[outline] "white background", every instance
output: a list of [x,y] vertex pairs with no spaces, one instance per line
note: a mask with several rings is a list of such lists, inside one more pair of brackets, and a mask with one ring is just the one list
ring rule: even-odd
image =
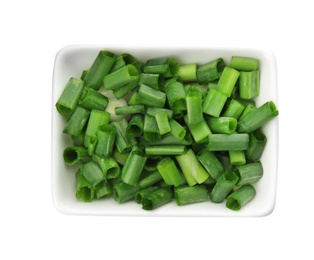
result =
[[[313,259],[313,197],[314,192],[313,149],[313,94],[314,57],[313,52],[313,9],[310,1],[228,1],[224,0],[208,1],[136,1],[40,1],[30,0],[26,1],[2,1],[0,5],[0,90],[1,136],[0,221],[0,259],[128,259],[198,259],[202,257],[212,259]],[[279,162],[276,208],[270,216],[258,218],[228,218],[106,217],[70,216],[59,213],[53,206],[51,190],[51,95],[53,66],[56,53],[63,47],[70,44],[107,44],[191,46],[262,47],[271,49],[277,57],[279,96]]]

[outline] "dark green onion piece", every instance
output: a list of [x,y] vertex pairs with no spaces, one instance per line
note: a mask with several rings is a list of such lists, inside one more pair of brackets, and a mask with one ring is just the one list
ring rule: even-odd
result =
[[145,210],[152,210],[157,208],[169,202],[173,199],[173,194],[171,189],[166,187],[165,188],[161,188],[152,192],[146,196],[142,198],[142,208]]
[[89,70],[83,70],[81,74],[81,75],[80,79],[84,81],[84,79],[88,71]]
[[106,181],[106,179],[102,171],[98,165],[98,164],[93,161],[88,161],[90,162],[85,163],[81,168],[83,174],[86,179],[93,189],[97,189],[99,184],[105,181]]
[[149,142],[155,142],[161,138],[158,127],[155,117],[150,116],[147,114],[145,114],[144,119],[144,129],[143,127],[144,135],[144,139]]
[[117,89],[113,91],[114,96],[118,99],[120,99],[128,94],[138,86],[139,77],[133,77],[130,81],[130,82]]
[[144,170],[146,170],[148,172],[157,170],[157,165],[162,158],[162,156],[158,156],[159,155],[155,156],[150,156],[148,157],[144,166]]
[[208,137],[211,133],[211,131],[208,125],[205,121],[204,118],[202,121],[195,125],[190,125],[188,121],[187,116],[184,116],[184,120],[190,131],[195,141],[196,142],[200,143],[202,142],[206,142],[208,139]]
[[248,147],[249,139],[249,135],[247,134],[242,134],[235,133],[231,134],[212,134],[208,136],[208,144],[207,149],[210,151],[221,151],[240,150],[246,150]]
[[82,93],[79,101],[79,105],[86,109],[90,110],[94,109],[101,110],[105,110],[108,104],[108,98],[92,88],[85,88]]
[[179,64],[178,63],[175,59],[171,58],[154,58],[156,59],[152,59],[148,60],[144,66],[143,70],[145,73],[152,74],[160,74],[164,77],[167,78],[171,77],[175,74],[176,74],[179,68]]
[[184,153],[185,153],[186,149],[185,145],[161,145],[159,146],[149,146],[145,148],[145,154],[150,156],[155,155],[180,155]]
[[261,106],[257,108],[239,120],[238,124],[238,128],[237,131],[243,133],[243,132],[248,133],[252,132],[256,130],[267,123],[267,122],[276,117],[279,113],[274,102],[270,101],[265,103]]
[[256,194],[256,192],[255,188],[251,185],[244,185],[231,194],[227,197],[226,206],[227,208],[232,210],[237,211],[239,210],[254,198]]
[[142,172],[147,158],[144,153],[137,149],[137,148],[132,150],[132,151],[129,155],[127,160],[124,165],[121,171],[121,179],[123,182],[134,186],[138,184],[140,176]]
[[143,84],[157,90],[159,90],[159,83],[160,75],[158,74],[150,74],[142,73],[140,74],[139,85]]
[[231,165],[244,165],[246,162],[245,151],[243,150],[229,150],[231,151],[227,151],[229,152],[229,156]]
[[257,130],[249,134],[249,145],[247,150],[246,151],[246,157],[248,161],[254,162],[260,159],[266,145],[267,141],[267,137],[261,132]]
[[166,100],[166,95],[165,93],[154,89],[150,87],[143,84],[141,84],[139,90],[138,89],[137,101],[140,102],[142,104],[147,105],[153,107],[159,107],[163,108],[165,104]]
[[202,185],[197,185],[190,187],[189,186],[185,187],[176,187],[174,190],[174,194],[177,205],[182,206],[182,205],[186,205],[194,203],[205,202],[203,201],[208,201],[209,198],[207,190],[205,185],[201,184]]
[[76,198],[84,202],[91,202],[93,199],[95,195],[95,194],[94,190],[90,184],[86,179],[84,176],[81,168],[79,168],[76,173]]
[[235,172],[238,175],[239,179],[237,183],[237,186],[242,186],[248,184],[253,184],[260,180],[262,178],[263,174],[263,167],[260,161],[252,163],[250,163],[244,164],[246,165],[237,166]]
[[259,94],[260,85],[259,70],[255,70],[257,71],[252,71],[246,72],[242,71],[240,72],[239,81],[239,89],[240,97],[243,99],[250,99],[258,96]]
[[224,168],[221,162],[219,161],[214,152],[209,151],[206,149],[202,149],[197,155],[197,157],[200,162],[205,169],[210,175],[212,178],[216,180],[223,174]]
[[237,125],[237,121],[235,118],[231,117],[209,117],[207,121],[209,127],[213,133],[229,134],[233,133],[236,129]]
[[98,189],[96,191],[96,198],[98,199],[110,196],[112,193],[112,188],[110,183],[108,182],[104,182],[100,185],[99,185]]
[[164,108],[152,107],[148,107],[146,111],[146,112],[149,116],[156,117],[157,114],[162,112],[166,112],[167,116],[169,120],[171,119],[173,115],[173,111],[169,109]]
[[153,142],[147,142],[145,139],[143,142],[143,146],[156,146],[173,145],[191,145],[193,141],[191,136],[188,132],[186,135],[184,139],[178,139],[173,135],[171,133],[167,133],[159,138],[159,139]]
[[171,131],[171,129],[168,118],[167,113],[166,111],[162,111],[164,112],[157,113],[155,117],[156,119],[157,124],[160,136],[161,135],[163,135]]
[[230,97],[234,89],[235,84],[240,74],[240,72],[230,67],[225,67],[222,73],[217,85],[216,90],[222,93],[228,97]]
[[224,112],[222,113],[222,117],[229,117],[233,118],[238,119],[242,113],[245,107],[245,106],[241,104],[241,103],[234,99],[231,99],[231,100],[228,106]]
[[140,64],[135,57],[128,53],[124,53],[122,54],[116,58],[116,61],[113,66],[111,70],[111,72],[115,71],[129,64],[131,64],[138,68],[139,70]]
[[81,164],[83,164],[91,160],[91,157],[90,157],[86,148],[82,146],[68,146],[70,147],[66,147],[63,153],[64,162],[68,165],[71,166]]
[[237,56],[232,56],[230,64],[230,68],[231,67],[239,71],[251,71],[258,70],[259,68],[259,60],[254,58],[243,57]]
[[83,108],[79,106],[77,106],[66,125],[63,131],[63,133],[78,137],[79,137],[84,127],[88,120],[90,115],[90,111]]
[[154,170],[156,171],[151,172],[144,176],[140,178],[139,185],[140,189],[144,189],[154,185],[164,179],[162,177],[158,170]]
[[205,84],[209,83],[209,82],[220,78],[222,72],[225,66],[223,59],[219,58],[217,59],[212,61],[197,68],[197,79],[200,84]]
[[139,73],[137,69],[134,65],[130,64],[129,64],[125,66],[113,72],[112,72],[104,77],[103,82],[104,88],[108,90],[116,90],[122,87],[130,82],[134,79],[139,79]]
[[128,125],[126,131],[129,136],[134,137],[138,137],[142,135],[144,127],[144,116],[141,114],[136,114],[132,116],[128,123]]
[[239,122],[245,115],[246,115],[256,109],[256,106],[253,104],[247,104],[244,109],[242,113],[238,119]]
[[167,185],[173,185],[176,187],[182,184],[183,182],[183,177],[172,159],[169,157],[165,157],[158,163],[157,168],[163,179]]
[[98,128],[97,135],[97,144],[95,150],[95,154],[99,156],[110,157],[112,156],[116,133],[116,128],[113,124],[109,124],[107,125],[103,125]]
[[186,129],[180,124],[175,120],[173,119],[172,118],[169,122],[169,123],[171,130],[171,134],[176,138],[179,140],[183,140],[185,138],[186,134]]
[[119,165],[124,165],[129,155],[128,153],[123,153],[119,152],[116,148],[113,153],[113,157],[116,161],[117,163],[118,161]]
[[219,116],[226,102],[227,98],[227,96],[222,93],[218,91],[214,88],[210,88],[204,100],[203,105],[203,111],[204,113],[212,116],[217,117]]
[[113,194],[114,200],[120,203],[123,203],[132,199],[136,196],[136,194],[139,190],[139,186],[137,186],[129,185],[123,182],[119,182],[113,185]]
[[196,76],[197,68],[197,64],[195,63],[191,64],[183,65],[180,65],[178,70],[176,74],[180,79],[181,81],[186,82],[192,82],[197,80],[197,74]]
[[232,171],[228,171],[219,177],[217,181],[210,194],[210,200],[215,203],[221,203],[227,197],[230,192],[234,187],[238,180],[238,178],[236,174]]
[[56,106],[57,111],[62,115],[68,117],[73,113],[77,105],[82,92],[84,87],[84,81],[71,77],[67,83],[55,106]]
[[86,82],[86,87],[90,87],[96,90],[97,91],[99,90],[103,82],[104,77],[110,72],[116,59],[115,55],[111,52],[102,50],[99,53],[86,74],[84,78],[85,84]]
[[172,80],[166,85],[165,90],[165,91],[167,98],[168,103],[171,109],[177,111],[181,111],[186,110],[186,93],[184,87],[182,83],[176,80]]
[[97,156],[95,153],[92,157],[92,160],[98,164],[107,180],[112,179],[113,179],[118,177],[121,171],[121,169],[119,165],[116,160],[112,157],[108,158],[100,156]]
[[152,192],[160,188],[161,187],[155,186],[151,186],[153,187],[147,187],[149,188],[142,189],[137,192],[135,196],[135,202],[139,204],[143,203],[142,202],[142,199],[147,196]]
[[128,105],[140,105],[141,103],[137,101],[137,97],[138,93],[137,91],[134,91],[131,96],[128,102]]
[[137,140],[133,137],[129,136],[126,131],[128,124],[127,120],[124,118],[117,121],[110,123],[116,127],[116,134],[115,143],[117,148],[120,153],[125,153],[131,150],[133,146],[137,144]]
[[116,107],[115,108],[115,114],[118,115],[124,115],[135,114],[142,113],[140,114],[145,114],[145,106],[143,105],[128,105],[130,106]]
[[209,178],[209,174],[208,173],[203,167],[197,158],[192,149],[188,149],[188,151],[180,156],[176,156],[176,159],[180,167],[189,186],[193,186],[198,183],[199,184],[203,183],[204,182]]
[[188,92],[186,97],[187,113],[187,117],[188,125],[193,126],[194,126],[203,121],[204,121],[203,113],[202,108],[202,94],[198,90],[191,88]]

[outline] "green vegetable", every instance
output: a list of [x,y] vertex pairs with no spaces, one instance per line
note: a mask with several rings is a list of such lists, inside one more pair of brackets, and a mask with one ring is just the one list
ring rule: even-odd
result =
[[161,188],[153,191],[146,196],[142,198],[142,208],[145,210],[152,210],[157,208],[165,204],[170,202],[173,198],[173,193],[170,188],[164,187],[166,188]]
[[248,184],[250,185],[245,185],[241,187],[237,190],[231,194],[227,197],[226,206],[228,208],[232,210],[237,211],[239,210],[254,198],[256,194],[256,190],[255,189],[252,185]]
[[181,206],[184,205],[201,202],[208,201],[208,193],[205,185],[196,185],[198,186],[186,187],[178,187],[174,189],[174,194],[176,201],[177,205]]

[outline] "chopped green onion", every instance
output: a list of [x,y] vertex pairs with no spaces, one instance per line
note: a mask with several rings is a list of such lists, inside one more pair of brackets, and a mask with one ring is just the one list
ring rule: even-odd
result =
[[112,52],[101,50],[98,54],[84,78],[85,84],[86,82],[86,87],[90,87],[96,90],[99,90],[103,82],[104,77],[111,71],[112,67],[115,62],[116,58],[114,54]]
[[86,179],[84,176],[81,168],[79,168],[76,173],[76,198],[84,202],[91,202],[93,199],[95,195],[95,194],[94,190],[90,184]]
[[170,188],[164,187],[166,188],[161,188],[154,191],[150,193],[146,196],[142,198],[142,208],[145,210],[152,210],[157,208],[169,202],[173,199],[173,194]]
[[118,149],[115,149],[113,153],[113,157],[119,164],[120,165],[124,165],[129,155],[128,153],[123,153],[118,151]]
[[236,82],[240,74],[238,71],[230,67],[225,67],[218,82],[216,90],[220,92],[228,97],[230,97],[232,93]]
[[178,169],[175,164],[173,160],[169,157],[165,157],[158,163],[157,168],[163,179],[167,185],[173,185],[176,187],[182,184],[184,178],[183,177]]
[[131,64],[138,68],[139,68],[140,64],[139,63],[135,57],[128,53],[124,53],[122,54],[116,58],[116,60],[111,70],[111,72],[115,71],[129,64]]
[[225,66],[223,59],[219,58],[217,59],[212,61],[197,68],[197,79],[200,84],[205,84],[209,83],[209,82],[220,78],[222,72]]
[[102,171],[98,165],[98,164],[93,161],[90,161],[86,163],[81,167],[82,173],[86,179],[93,189],[97,189],[99,184],[102,182],[106,181],[106,179]]
[[189,82],[196,81],[197,79],[197,74],[196,76],[197,68],[197,64],[195,63],[191,64],[183,65],[180,65],[178,70],[176,74],[183,82]]
[[185,145],[162,145],[158,146],[149,146],[145,148],[145,154],[148,155],[180,155],[184,153],[185,153],[186,149]]
[[153,107],[159,107],[163,108],[165,104],[166,100],[166,95],[165,93],[154,89],[150,87],[143,84],[141,84],[139,89],[138,91],[137,100],[142,104],[147,105]]
[[231,165],[244,165],[246,162],[245,152],[242,150],[229,150],[231,151],[227,151],[229,152],[229,156]]
[[247,114],[251,112],[256,109],[256,106],[253,104],[247,104],[244,109],[242,113],[238,119],[239,122],[246,114]]
[[147,188],[158,183],[159,182],[163,179],[161,175],[158,170],[154,170],[156,171],[151,172],[150,173],[140,178],[139,185],[140,188],[143,189]]
[[146,112],[149,116],[156,117],[157,114],[162,112],[166,112],[168,119],[171,119],[173,115],[173,111],[169,109],[164,108],[152,107],[148,107],[146,111]]
[[263,167],[260,161],[252,163],[250,163],[243,165],[237,166],[235,172],[238,175],[239,179],[237,183],[237,186],[242,186],[248,184],[253,184],[257,182],[258,180],[262,178],[263,174]]
[[175,59],[171,58],[154,58],[156,59],[151,59],[146,62],[143,69],[145,73],[157,74],[161,74],[162,76],[167,78],[171,77],[175,74],[176,74],[179,68],[179,64],[178,63]]
[[55,106],[56,106],[57,111],[62,115],[68,117],[73,113],[79,101],[79,99],[83,90],[84,86],[84,81],[71,77],[67,83]]
[[201,202],[208,201],[208,193],[205,185],[201,184],[202,185],[197,185],[190,187],[191,186],[183,187],[176,187],[174,190],[174,194],[177,205],[181,206],[184,205]]
[[172,80],[166,85],[165,90],[165,91],[167,98],[168,103],[171,109],[177,111],[181,111],[186,110],[186,93],[183,84],[175,79],[176,80]]
[[116,107],[115,106],[115,111],[116,115],[124,115],[135,114],[142,113],[140,114],[145,114],[145,106],[143,105],[128,105],[130,106]]
[[88,136],[85,135],[86,138],[85,138],[87,141],[87,146],[86,144],[88,153],[91,157],[94,153],[96,148],[97,143],[98,139],[97,141],[97,137],[96,135]]
[[223,173],[224,169],[222,164],[218,159],[214,152],[209,151],[206,149],[202,149],[197,155],[197,157],[200,162],[205,169],[213,179],[217,180]]
[[93,161],[96,162],[101,169],[107,180],[116,178],[119,176],[121,169],[119,165],[116,160],[112,157],[108,158],[100,156],[97,156],[95,153],[92,157]]
[[255,70],[257,71],[244,72],[242,71],[240,72],[239,81],[239,89],[240,97],[244,99],[250,99],[258,96],[259,94],[260,83],[259,74],[259,70]]
[[242,113],[245,107],[241,103],[234,99],[231,99],[231,100],[227,108],[222,115],[224,117],[229,117],[233,118],[238,119]]
[[257,59],[245,57],[236,56],[232,56],[231,58],[230,67],[231,67],[239,71],[251,71],[258,70],[259,68],[259,60]]
[[91,160],[91,158],[86,148],[82,146],[69,146],[64,150],[63,155],[64,161],[67,165],[71,166],[74,165],[83,164]]
[[92,88],[85,88],[82,93],[79,101],[79,105],[88,110],[96,109],[99,110],[105,110],[108,104],[108,98]]
[[252,132],[256,130],[265,124],[269,121],[277,116],[279,112],[278,111],[274,102],[270,101],[265,103],[261,106],[257,108],[242,118],[241,119],[238,123],[238,131],[244,133],[242,132],[248,133]]
[[171,131],[171,129],[168,118],[167,113],[166,111],[158,113],[157,113],[155,117],[156,119],[157,124],[160,136],[161,135],[163,135]]
[[262,132],[257,130],[249,134],[249,145],[247,150],[246,151],[246,157],[248,161],[254,162],[260,159],[265,147],[267,142],[267,138]]
[[184,120],[190,131],[195,141],[196,142],[200,143],[202,142],[206,142],[208,139],[208,137],[211,133],[211,131],[208,125],[205,121],[204,119],[200,122],[197,124],[193,126],[188,123],[188,121],[187,116],[184,116]]
[[252,185],[248,184],[250,185],[245,185],[241,187],[227,197],[226,206],[228,208],[232,210],[237,211],[239,210],[254,198],[256,194],[256,190],[255,189]]
[[134,197],[136,203],[140,204],[142,203],[142,199],[147,196],[154,191],[160,188],[157,186],[152,186],[154,187],[150,187],[143,189],[140,190],[136,193],[135,198]]
[[187,111],[187,117],[188,125],[193,126],[194,126],[203,121],[204,121],[203,113],[202,108],[202,95],[198,90],[191,88],[188,92],[186,97]]
[[213,134],[209,135],[208,140],[208,144],[207,149],[211,151],[221,151],[240,150],[246,150],[248,147],[249,139],[249,135],[247,134],[242,134],[234,133],[232,134]]
[[66,125],[63,131],[63,133],[78,137],[79,137],[82,131],[88,120],[90,115],[90,111],[83,108],[79,106],[77,106],[74,111]]
[[176,138],[179,140],[185,139],[184,138],[186,135],[186,129],[180,124],[176,121],[176,120],[172,119],[169,122],[169,123],[171,130],[171,134]]
[[139,81],[139,85],[143,84],[157,90],[159,90],[159,83],[160,75],[158,74],[151,74],[141,73]]
[[137,114],[133,115],[128,123],[128,125],[126,131],[129,136],[134,137],[138,137],[142,135],[144,127],[144,116],[141,114]]
[[114,200],[120,203],[123,203],[132,199],[136,196],[136,194],[139,190],[139,186],[135,186],[127,184],[123,182],[119,182],[113,185],[113,194]]
[[144,119],[144,127],[143,129],[144,133],[144,137],[146,141],[151,142],[155,142],[161,138],[161,136],[159,132],[157,122],[155,118],[155,117],[150,116],[147,114],[145,114]]
[[218,91],[214,88],[210,88],[207,94],[203,103],[203,111],[204,113],[212,116],[217,117],[219,116],[226,102],[227,98],[227,96],[222,93]]
[[106,124],[108,125],[103,125],[98,128],[97,135],[97,144],[95,150],[95,154],[99,156],[103,156],[108,158],[112,156],[115,141],[116,133],[116,129],[115,125],[111,124]]
[[99,199],[101,198],[110,196],[112,194],[112,190],[111,185],[109,182],[104,182],[100,185],[99,185],[98,189],[96,191],[96,198]]
[[118,99],[120,99],[124,97],[128,94],[138,86],[138,82],[139,78],[137,77],[133,77],[128,83],[121,87],[113,91],[113,95]]
[[236,129],[237,125],[237,121],[235,118],[231,117],[209,117],[207,121],[209,127],[213,133],[229,134],[233,133]]

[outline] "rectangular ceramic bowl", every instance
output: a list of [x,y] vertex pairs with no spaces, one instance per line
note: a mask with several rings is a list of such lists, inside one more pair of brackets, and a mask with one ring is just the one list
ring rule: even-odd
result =
[[63,151],[67,146],[72,144],[70,138],[62,132],[66,122],[56,110],[55,105],[65,86],[70,77],[80,77],[83,70],[88,69],[100,50],[108,50],[113,52],[117,55],[124,53],[130,53],[139,60],[144,61],[151,58],[164,57],[172,57],[177,59],[181,64],[196,63],[200,65],[221,57],[228,65],[232,56],[242,56],[256,58],[260,60],[260,94],[256,101],[257,107],[268,101],[272,100],[278,106],[277,88],[276,59],[272,52],[264,49],[250,48],[216,48],[212,47],[204,48],[147,47],[109,46],[105,45],[95,46],[78,45],[65,47],[57,53],[54,66],[53,81],[52,114],[52,187],[53,201],[56,207],[60,212],[68,214],[91,215],[116,215],[139,216],[265,216],[271,213],[275,207],[277,171],[278,145],[278,117],[269,122],[262,129],[268,140],[261,159],[264,171],[264,176],[255,186],[257,193],[254,199],[241,210],[236,212],[226,208],[225,203],[215,204],[210,201],[182,206],[178,207],[174,201],[152,211],[146,211],[133,201],[118,204],[112,197],[94,201],[90,203],[83,203],[75,198],[75,173],[77,168],[67,166],[63,161]]

